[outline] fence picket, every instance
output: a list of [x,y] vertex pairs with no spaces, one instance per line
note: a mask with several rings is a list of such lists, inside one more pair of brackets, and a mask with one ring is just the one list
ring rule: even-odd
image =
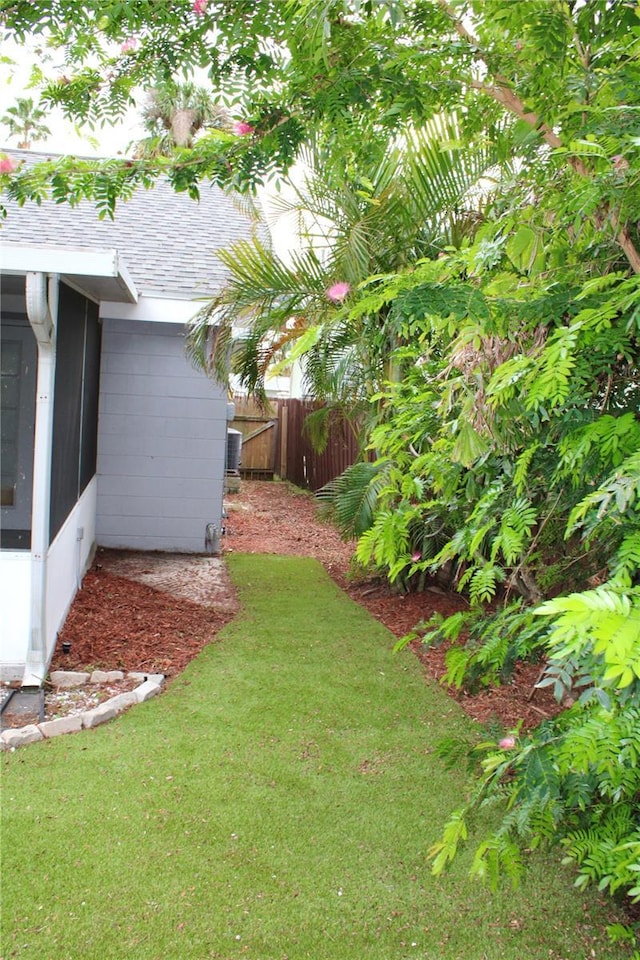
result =
[[[244,433],[241,475],[247,477],[273,477],[276,473],[300,487],[315,491],[337,476],[358,459],[359,449],[357,437],[344,421],[332,423],[329,430],[329,440],[322,454],[317,453],[304,433],[304,421],[309,414],[323,405],[317,401],[292,399],[271,401],[269,409],[264,410],[250,397],[234,397],[236,413],[232,426]],[[270,422],[276,425],[270,430]]]

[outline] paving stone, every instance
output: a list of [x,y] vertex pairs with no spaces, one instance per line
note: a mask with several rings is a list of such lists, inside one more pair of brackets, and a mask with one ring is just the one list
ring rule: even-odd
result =
[[49,676],[50,682],[55,686],[61,688],[72,688],[84,685],[89,681],[90,674],[86,672],[62,671],[53,671]]
[[0,734],[0,739],[10,747],[8,748],[21,746],[30,743],[39,741],[43,739],[43,735],[36,724],[31,724],[24,727],[13,729],[7,729]]
[[240,492],[241,486],[241,482],[240,477],[226,476],[224,482],[224,492],[227,494],[234,494]]
[[125,675],[123,671],[116,670],[110,671],[96,670],[90,675],[89,682],[93,684],[106,683],[123,680]]
[[[126,674],[129,679],[140,681],[140,685],[133,691],[120,694],[83,713],[5,730],[0,736],[0,751],[10,750],[23,745],[64,734],[78,732],[84,729],[89,729],[114,718],[130,706],[146,701],[160,692],[166,678],[164,674],[137,671]],[[113,682],[125,678],[124,671],[95,671],[91,674],[85,672],[63,671],[53,671],[50,676],[51,683],[61,689],[77,687],[87,683]]]
[[136,691],[120,694],[108,700],[89,711],[82,713],[82,726],[86,729],[92,728],[115,717],[128,707],[140,702],[137,697]]
[[161,685],[150,679],[140,685],[133,693],[135,694],[137,702],[140,703],[145,701],[158,694],[161,689]]
[[65,734],[79,732],[82,728],[82,715],[76,715],[57,718],[39,723],[38,728],[45,738],[49,738]]
[[160,685],[164,684],[165,675],[161,674],[138,672],[130,672],[126,676],[140,683],[142,683],[148,680]]

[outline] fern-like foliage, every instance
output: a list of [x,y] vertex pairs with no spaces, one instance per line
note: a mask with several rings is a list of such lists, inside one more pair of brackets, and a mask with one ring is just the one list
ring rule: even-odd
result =
[[536,611],[537,615],[553,618],[547,644],[553,662],[564,662],[571,658],[579,660],[588,667],[593,684],[620,689],[640,687],[640,587],[626,588],[604,585],[593,590],[547,601]]
[[528,738],[507,740],[503,749],[493,742],[476,749],[484,755],[481,778],[469,803],[455,813],[432,852],[434,873],[440,873],[455,855],[475,811],[488,802],[506,805],[500,826],[477,847],[471,871],[494,882],[504,875],[517,882],[523,868],[520,853],[522,843],[562,842],[567,862],[576,863],[579,873],[576,883],[580,887],[592,882],[613,893],[623,889],[634,902],[640,899],[638,876],[640,868],[640,811],[637,804],[640,779],[637,762],[640,706],[622,710],[605,710],[599,705],[577,705],[556,721],[545,724]]
[[446,618],[436,616],[412,632],[410,639],[420,638],[427,647],[445,644],[449,646],[445,659],[447,669],[443,677],[443,683],[472,691],[481,686],[509,682],[518,660],[542,657],[548,626],[534,616],[534,611],[520,600],[502,607],[488,616],[480,606],[453,614]]
[[607,890],[612,894],[625,887],[632,902],[640,902],[640,826],[634,804],[620,803],[613,807],[609,807],[594,826],[574,831],[562,841],[566,853],[564,863],[575,863],[579,868],[580,872],[576,882],[576,886],[583,887],[593,881],[600,890]]
[[567,536],[582,528],[587,538],[600,529],[610,520],[626,523],[637,524],[637,505],[640,500],[640,450],[627,456],[613,473],[606,477],[598,489],[587,495],[574,509],[568,518]]

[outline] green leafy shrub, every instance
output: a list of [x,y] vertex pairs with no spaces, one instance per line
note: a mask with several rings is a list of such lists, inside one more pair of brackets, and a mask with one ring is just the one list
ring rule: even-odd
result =
[[[483,309],[472,319],[452,273],[435,297],[432,283],[421,284],[419,267],[412,274],[411,310],[423,306],[417,347],[403,349],[406,380],[388,387],[385,418],[371,438],[385,463],[387,482],[378,492],[370,524],[357,545],[358,558],[385,568],[391,580],[435,575],[445,565],[452,569],[456,587],[469,598],[470,609],[415,631],[428,644],[447,643],[445,681],[459,689],[508,681],[517,659],[534,657],[546,661],[540,686],[551,686],[557,699],[573,705],[526,737],[513,734],[471,752],[481,759],[476,791],[468,804],[454,812],[432,854],[434,872],[441,873],[468,835],[467,822],[477,808],[489,805],[502,809],[500,826],[475,850],[472,871],[495,882],[502,876],[518,879],[524,851],[542,842],[563,845],[565,859],[577,867],[577,885],[594,882],[603,890],[640,900],[640,780],[638,760],[640,729],[640,429],[636,406],[637,370],[625,359],[637,349],[635,314],[625,309],[638,281],[614,278],[600,288],[591,282],[552,293],[537,289],[535,304],[521,299],[504,269],[500,275],[500,296],[495,293],[496,276],[481,279]],[[439,532],[418,545],[414,532],[419,530]],[[458,258],[458,264],[471,260],[473,247]],[[559,314],[546,314],[552,302]]]

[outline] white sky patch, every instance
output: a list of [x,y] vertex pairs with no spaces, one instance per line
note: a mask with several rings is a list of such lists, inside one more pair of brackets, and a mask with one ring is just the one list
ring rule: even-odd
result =
[[335,231],[335,226],[329,219],[317,216],[304,207],[305,185],[318,175],[305,160],[301,158],[289,171],[286,178],[279,178],[278,183],[269,183],[258,190],[258,199],[272,238],[273,247],[280,260],[290,269],[293,265],[292,253],[313,247],[319,260],[324,263],[330,255],[331,238]]
[[[51,136],[32,142],[31,149],[35,152],[48,152],[60,154],[76,154],[88,157],[113,157],[127,154],[131,143],[142,138],[145,134],[139,123],[139,107],[132,107],[122,119],[116,123],[94,128],[75,124],[65,118],[59,108],[48,110],[44,122],[51,132]],[[31,98],[38,106],[39,90],[31,85],[31,72],[34,65],[53,77],[58,71],[54,51],[47,50],[43,39],[31,39],[22,46],[10,39],[2,38],[2,56],[11,62],[0,62],[0,119],[5,115],[8,108],[14,106],[18,98]],[[11,136],[6,125],[0,123],[0,146],[17,148],[18,139],[16,135]]]

